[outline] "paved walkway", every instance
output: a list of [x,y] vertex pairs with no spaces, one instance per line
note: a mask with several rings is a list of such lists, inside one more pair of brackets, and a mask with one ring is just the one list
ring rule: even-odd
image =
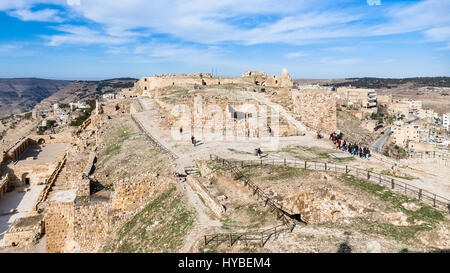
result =
[[30,191],[24,192],[25,187],[17,187],[14,191],[6,193],[0,201],[0,215],[8,212],[14,209],[17,211],[16,213],[7,215],[0,216],[0,246],[3,246],[4,240],[4,235],[7,230],[16,219],[24,217],[31,211],[33,207],[36,203],[45,185],[38,185],[29,187]]

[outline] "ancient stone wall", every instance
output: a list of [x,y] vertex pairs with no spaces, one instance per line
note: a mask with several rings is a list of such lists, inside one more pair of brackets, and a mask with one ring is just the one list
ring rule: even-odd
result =
[[98,252],[101,245],[107,236],[111,235],[113,228],[111,224],[112,218],[112,213],[110,205],[108,202],[101,202],[99,203],[79,204],[74,207],[74,243],[71,249],[66,249],[71,252],[80,252],[85,253]]
[[23,178],[25,177],[29,178],[29,182],[32,186],[45,184],[47,179],[51,176],[58,164],[58,162],[51,163],[38,164],[26,165],[16,165],[12,166],[12,168],[14,175],[12,175],[10,182],[17,186],[21,186],[25,183]]
[[25,246],[30,244],[36,241],[40,237],[44,230],[43,215],[38,215],[34,216],[26,217],[16,219],[12,225],[5,234],[4,239],[4,244],[7,246]]
[[194,85],[207,86],[213,85],[236,84],[257,85],[262,86],[285,87],[290,87],[294,85],[289,75],[284,69],[282,75],[272,76],[267,76],[266,72],[248,71],[243,73],[242,77],[213,77],[208,73],[201,73],[188,75],[184,74],[156,75],[152,77],[145,77],[136,82],[133,88],[135,95],[154,96],[155,92],[149,92],[155,90],[172,86],[190,86]]
[[90,195],[90,179],[84,178],[86,179],[82,179],[77,182],[77,187],[76,196],[79,197],[89,197]]
[[196,178],[192,176],[188,176],[187,179],[188,184],[189,184],[196,193],[200,195],[207,205],[217,216],[222,217],[222,216],[225,212],[225,207],[210,193],[206,187],[201,184]]
[[19,159],[20,157],[23,152],[30,146],[36,143],[35,142],[32,138],[26,137],[17,142],[16,144],[7,151],[6,155],[14,161],[20,160]]
[[46,204],[45,213],[45,218],[44,218],[46,237],[46,252],[51,253],[60,253],[67,252],[67,250],[73,244],[74,240],[74,202],[72,201],[70,202],[54,202]]
[[291,91],[291,96],[294,106],[294,113],[298,114],[299,120],[309,127],[315,130],[319,130],[325,133],[329,133],[337,131],[336,102],[336,96],[330,91],[319,89],[304,89],[300,91]]
[[142,178],[138,178],[132,177],[114,183],[114,193],[111,202],[113,209],[120,211],[129,211],[134,210],[140,207],[147,202],[152,198],[155,191],[161,192],[169,183],[171,179],[166,177],[156,176],[156,174],[150,174]]
[[34,143],[39,143],[39,142],[47,144],[54,143],[71,143],[72,139],[72,134],[70,133],[57,133],[59,134],[43,135],[33,135],[29,137],[30,139],[34,141]]

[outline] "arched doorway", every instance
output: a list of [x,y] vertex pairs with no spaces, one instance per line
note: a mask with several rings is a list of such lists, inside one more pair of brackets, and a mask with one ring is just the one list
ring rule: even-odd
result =
[[40,144],[45,144],[45,140],[42,138],[41,138],[38,140],[38,144],[42,145]]
[[30,185],[30,178],[28,173],[24,173],[23,175],[22,173],[22,183],[25,185]]

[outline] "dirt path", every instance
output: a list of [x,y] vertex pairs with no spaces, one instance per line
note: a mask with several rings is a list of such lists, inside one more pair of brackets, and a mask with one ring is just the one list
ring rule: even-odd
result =
[[209,209],[201,201],[198,196],[190,186],[185,182],[183,184],[183,188],[188,201],[197,211],[197,216],[198,220],[193,228],[186,238],[185,243],[179,252],[184,253],[190,252],[192,248],[199,240],[208,229],[221,226],[221,222],[216,219],[212,219],[209,215]]
[[[185,168],[192,167],[194,158],[197,158],[193,154],[185,153],[181,153],[172,148],[167,140],[170,138],[164,138],[164,131],[159,128],[158,123],[154,118],[159,116],[156,104],[152,100],[148,100],[145,102],[140,102],[144,111],[140,113],[135,114],[135,118],[139,119],[142,124],[152,135],[151,137],[155,139],[167,149],[178,157],[174,162],[175,168],[179,173],[184,173]],[[182,253],[186,253],[190,251],[195,244],[208,229],[221,226],[221,222],[216,219],[212,219],[209,214],[210,209],[203,204],[196,193],[186,182],[176,185],[180,190],[185,193],[186,198],[191,207],[195,208],[197,215],[197,219],[196,223],[191,231],[185,239],[185,243],[178,252]],[[153,119],[148,119],[145,117],[153,117]]]

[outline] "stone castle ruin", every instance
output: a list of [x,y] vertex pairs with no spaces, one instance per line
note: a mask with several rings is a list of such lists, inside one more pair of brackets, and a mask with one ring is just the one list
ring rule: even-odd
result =
[[[123,97],[132,98],[146,96],[153,98],[155,105],[161,112],[161,119],[167,127],[182,128],[187,131],[191,129],[212,130],[220,129],[219,134],[245,137],[275,137],[304,135],[287,117],[281,116],[277,118],[276,131],[272,124],[272,114],[275,110],[261,102],[254,103],[251,99],[252,91],[243,97],[232,97],[227,95],[230,89],[220,87],[228,85],[237,90],[260,90],[272,95],[277,94],[287,100],[298,120],[310,128],[328,132],[336,130],[336,103],[335,98],[330,91],[323,89],[296,89],[287,71],[283,70],[281,75],[271,76],[264,72],[254,71],[246,71],[239,77],[213,77],[210,73],[184,74],[168,74],[145,77],[136,82],[133,88],[128,88],[119,96],[111,96],[107,100],[97,101],[95,110],[83,124],[70,132],[48,135],[30,135],[20,140],[11,148],[2,154],[2,166],[0,174],[0,199],[6,192],[21,188],[27,188],[25,196],[29,201],[26,211],[19,213],[12,212],[7,221],[14,220],[5,233],[3,242],[3,246],[26,246],[35,241],[45,232],[46,252],[97,252],[101,250],[105,240],[112,235],[158,193],[176,183],[173,177],[149,172],[135,175],[118,180],[112,180],[108,177],[96,177],[92,174],[96,167],[96,158],[99,150],[102,146],[103,128],[108,121],[121,116],[143,111],[143,106],[138,102],[128,103]],[[114,190],[108,197],[97,196],[95,186],[101,181],[109,181]],[[173,86],[190,89],[178,96],[175,101],[165,100],[162,94]],[[176,104],[186,104],[189,118],[170,116]],[[199,85],[203,88],[201,96],[190,94],[189,90],[198,90]],[[216,214],[221,214],[222,208],[218,205]],[[191,118],[200,113],[201,119]],[[209,200],[208,194],[202,196]]]
[[155,75],[152,77],[145,77],[136,82],[134,88],[134,92],[139,95],[152,95],[151,91],[172,86],[184,86],[189,85],[208,86],[232,84],[241,84],[259,86],[284,87],[292,87],[293,83],[289,75],[285,69],[282,75],[276,76],[268,76],[265,72],[251,71],[247,71],[242,74],[242,77],[223,77],[217,76],[213,77],[210,73],[184,74],[171,74]]

